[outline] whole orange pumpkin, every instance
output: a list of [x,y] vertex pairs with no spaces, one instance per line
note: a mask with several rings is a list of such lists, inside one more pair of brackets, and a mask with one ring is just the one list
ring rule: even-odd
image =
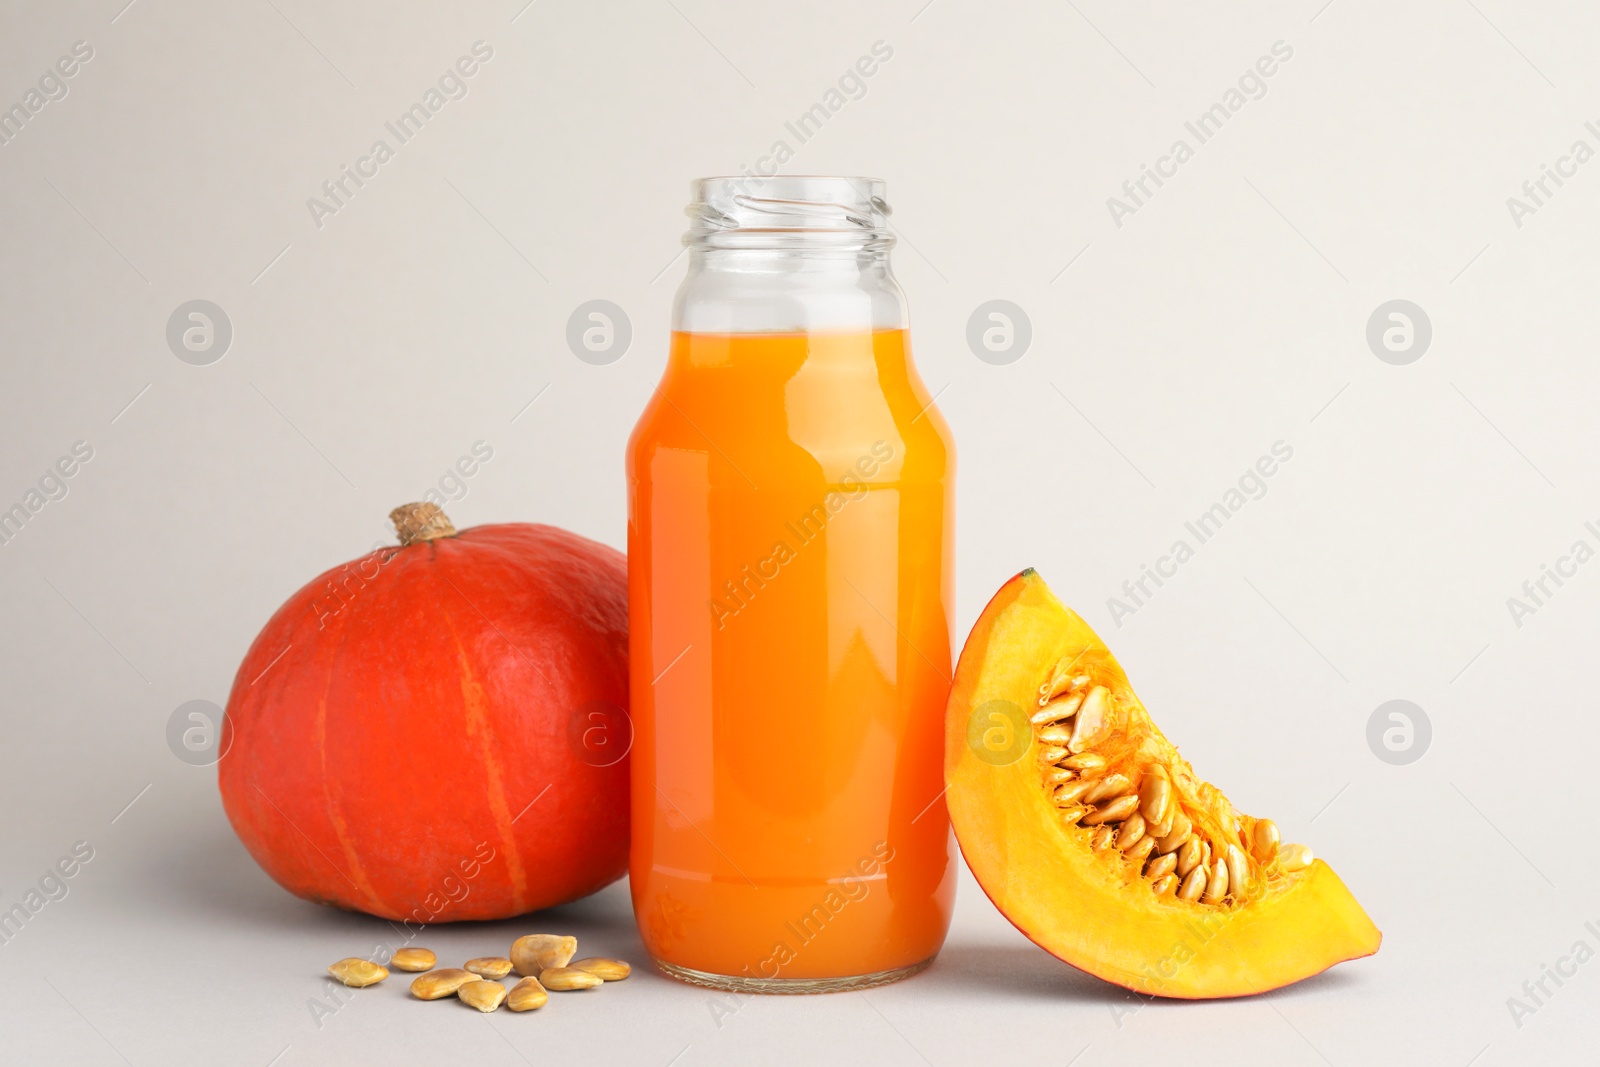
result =
[[391,513],[402,542],[324,573],[289,599],[261,631],[237,673],[226,712],[231,741],[218,767],[223,806],[238,836],[270,877],[299,897],[418,924],[509,917],[582,897],[618,879],[627,867],[629,802],[626,562],[622,553],[556,527],[524,524],[485,525],[457,532],[434,504],[412,504]]

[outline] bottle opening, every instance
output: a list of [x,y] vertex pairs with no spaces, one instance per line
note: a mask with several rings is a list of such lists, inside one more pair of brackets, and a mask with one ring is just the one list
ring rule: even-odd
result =
[[700,178],[691,184],[691,202],[685,211],[692,221],[684,243],[697,247],[774,248],[822,247],[887,248],[894,242],[887,222],[891,210],[885,198],[885,183],[881,179],[844,176],[733,176]]

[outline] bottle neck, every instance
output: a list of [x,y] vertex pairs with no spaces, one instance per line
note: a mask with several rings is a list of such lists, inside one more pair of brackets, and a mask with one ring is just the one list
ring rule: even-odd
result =
[[700,333],[763,333],[844,332],[904,328],[908,325],[904,297],[891,272],[886,249],[854,254],[765,249],[692,249],[687,274],[680,286],[674,303],[673,326],[676,330]]
[[697,333],[755,333],[846,332],[904,328],[907,324],[905,301],[889,267],[889,251],[894,243],[880,181],[852,178],[778,177],[764,179],[720,178],[697,181],[687,213],[693,222],[684,242],[690,249],[688,271],[674,303],[673,325],[676,330]]

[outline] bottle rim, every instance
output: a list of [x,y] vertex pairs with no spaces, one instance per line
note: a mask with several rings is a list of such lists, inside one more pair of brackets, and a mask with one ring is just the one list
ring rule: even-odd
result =
[[773,248],[786,250],[859,248],[876,249],[889,247],[894,242],[888,219],[892,211],[885,197],[886,183],[881,179],[862,176],[811,175],[735,176],[702,177],[691,182],[691,201],[684,211],[692,221],[683,242],[691,247]]

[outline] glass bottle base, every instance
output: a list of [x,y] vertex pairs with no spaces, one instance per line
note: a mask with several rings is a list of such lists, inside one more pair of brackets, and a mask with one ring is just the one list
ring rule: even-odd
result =
[[656,968],[668,976],[693,985],[730,992],[753,994],[796,995],[841,992],[868,989],[893,983],[912,976],[926,969],[936,957],[931,956],[925,960],[903,967],[860,975],[834,978],[761,978],[725,975],[701,971],[653,959]]

